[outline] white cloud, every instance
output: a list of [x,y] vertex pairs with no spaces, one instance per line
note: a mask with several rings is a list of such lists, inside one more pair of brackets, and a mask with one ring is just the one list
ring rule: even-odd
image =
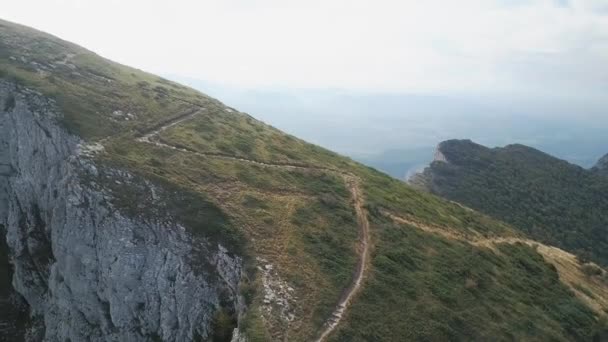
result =
[[604,67],[608,56],[608,20],[605,1],[589,0],[553,1],[515,0],[412,1],[382,0],[310,0],[306,1],[270,0],[197,1],[193,0],[156,1],[150,0],[121,1],[113,0],[20,0],[3,5],[3,17],[35,27],[76,42],[114,60],[158,73],[175,74],[249,87],[272,86],[324,88],[331,87],[362,90],[441,93],[467,92],[525,94],[531,92],[546,96],[600,96],[600,88],[608,85],[608,69]]

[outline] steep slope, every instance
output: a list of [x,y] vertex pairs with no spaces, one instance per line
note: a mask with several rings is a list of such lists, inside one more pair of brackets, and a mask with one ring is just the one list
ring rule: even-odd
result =
[[[137,70],[116,64],[75,45],[31,29],[0,20],[0,219],[6,233],[7,248],[3,248],[3,301],[10,299],[11,310],[30,313],[29,320],[14,322],[1,317],[7,341],[25,337],[54,340],[277,341],[344,340],[462,339],[483,339],[492,336],[565,340],[590,338],[602,333],[603,302],[583,297],[564,275],[578,270],[582,265],[550,266],[559,261],[511,240],[494,240],[501,248],[451,238],[392,221],[391,216],[408,217],[419,225],[492,239],[520,237],[512,228],[466,208],[417,191],[374,170],[283,133],[198,92]],[[577,285],[595,296],[606,288],[598,280],[606,273],[597,267],[599,273]]]
[[602,173],[600,174],[608,175],[608,154],[600,158],[600,159],[592,169],[595,172]]
[[510,145],[503,148],[490,149],[472,142],[452,140],[439,144],[438,153],[442,156],[442,160],[437,160],[420,175],[411,180],[416,184],[448,199],[456,201],[513,224],[540,241],[562,247],[584,258],[593,260],[604,265],[608,265],[608,178],[601,176],[600,167],[595,171],[586,170],[531,148],[521,145]]

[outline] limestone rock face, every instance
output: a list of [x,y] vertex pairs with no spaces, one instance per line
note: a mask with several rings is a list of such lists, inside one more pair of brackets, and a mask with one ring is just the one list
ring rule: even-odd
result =
[[[211,337],[213,317],[220,306],[228,303],[236,313],[241,305],[237,291],[241,275],[242,259],[199,235],[193,236],[171,215],[156,209],[163,200],[163,190],[127,172],[98,165],[91,156],[100,148],[90,148],[82,141],[68,133],[60,124],[61,116],[56,110],[53,101],[10,82],[0,81],[0,229],[8,247],[0,251],[10,262],[11,294],[0,293],[2,303],[9,303],[17,295],[24,300],[19,305],[29,310],[30,321],[22,327],[15,326],[13,322],[0,322],[0,327],[10,325],[14,340],[83,341],[148,341],[157,339],[168,341],[206,340]],[[145,204],[152,214],[128,215],[113,204],[113,193],[104,185],[110,182],[130,187],[148,196]]]
[[433,161],[438,162],[448,162],[447,159],[441,150],[440,146],[437,146],[434,155],[434,157]]

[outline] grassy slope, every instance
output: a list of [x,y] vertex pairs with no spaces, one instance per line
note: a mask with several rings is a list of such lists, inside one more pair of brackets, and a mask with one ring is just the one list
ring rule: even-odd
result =
[[[587,308],[569,294],[569,290],[561,284],[554,269],[543,260],[533,249],[520,246],[505,245],[500,247],[501,256],[487,249],[475,248],[465,243],[455,243],[414,229],[401,227],[385,222],[378,222],[377,228],[386,245],[384,249],[375,251],[373,272],[368,288],[353,308],[351,324],[347,325],[335,339],[341,341],[418,340],[444,341],[449,340],[550,340],[589,339],[592,333],[588,328],[596,323]],[[383,316],[384,320],[378,322],[377,317]]]
[[522,145],[513,145],[503,148],[491,149],[466,141],[452,141],[441,144],[441,149],[451,163],[434,163],[426,172],[431,180],[430,190],[451,200],[457,201],[514,225],[538,240],[561,247],[604,265],[608,264],[608,178],[595,172],[584,169]]
[[[171,190],[181,202],[167,204],[167,209],[182,216],[190,228],[213,234],[249,255],[250,266],[255,264],[254,257],[263,258],[273,265],[281,278],[294,287],[298,304],[292,309],[297,318],[287,326],[272,317],[261,318],[262,294],[259,274],[254,278],[255,268],[250,267],[251,280],[242,286],[251,306],[245,325],[252,340],[265,340],[278,331],[292,341],[311,340],[349,282],[356,260],[357,225],[348,193],[339,175],[320,171],[273,169],[174,150],[134,141],[139,132],[202,106],[205,110],[191,120],[161,132],[162,142],[194,151],[223,153],[257,160],[322,166],[356,174],[361,180],[368,208],[374,224],[372,235],[374,253],[366,285],[335,339],[398,340],[425,336],[440,338],[447,336],[463,339],[497,333],[519,337],[554,336],[561,338],[581,338],[594,329],[595,316],[556,280],[556,273],[527,247],[510,247],[508,252],[499,254],[416,233],[406,233],[381,219],[381,209],[412,216],[421,222],[449,227],[461,231],[474,230],[488,236],[516,234],[509,227],[457,205],[417,191],[385,175],[333,153],[283,133],[200,93],[142,72],[107,61],[81,48],[33,30],[0,21],[0,74],[54,97],[65,116],[63,122],[71,131],[89,141],[102,141],[107,151],[99,157],[100,163],[130,170]],[[197,203],[222,222],[210,228],[197,222],[209,217],[196,218],[197,206],[183,211],[184,198]],[[474,298],[461,288],[472,274],[495,285],[475,289]],[[524,294],[532,285],[541,297],[562,299],[539,303]],[[521,327],[521,313],[528,313],[534,329]],[[129,194],[121,194],[122,202],[127,212],[134,201]],[[497,326],[488,308],[493,308],[503,321]],[[528,259],[535,266],[529,269],[520,267],[521,259]],[[134,114],[131,118],[112,115],[115,111]],[[434,335],[428,329],[435,326],[447,327]],[[570,322],[576,322],[577,330],[568,329]],[[432,303],[425,310],[415,309]],[[514,296],[497,295],[500,291]],[[469,312],[458,320],[454,317]],[[515,280],[506,275],[518,275]]]

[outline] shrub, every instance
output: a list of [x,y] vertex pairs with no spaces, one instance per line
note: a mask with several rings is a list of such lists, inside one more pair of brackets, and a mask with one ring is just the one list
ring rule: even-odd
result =
[[222,342],[229,342],[232,338],[233,329],[237,326],[235,317],[229,313],[226,309],[220,308],[216,313],[212,324],[213,326],[213,341]]
[[589,264],[584,264],[581,268],[581,270],[585,275],[589,277],[596,276],[601,276],[603,273],[602,269],[597,266],[594,264],[587,263]]

